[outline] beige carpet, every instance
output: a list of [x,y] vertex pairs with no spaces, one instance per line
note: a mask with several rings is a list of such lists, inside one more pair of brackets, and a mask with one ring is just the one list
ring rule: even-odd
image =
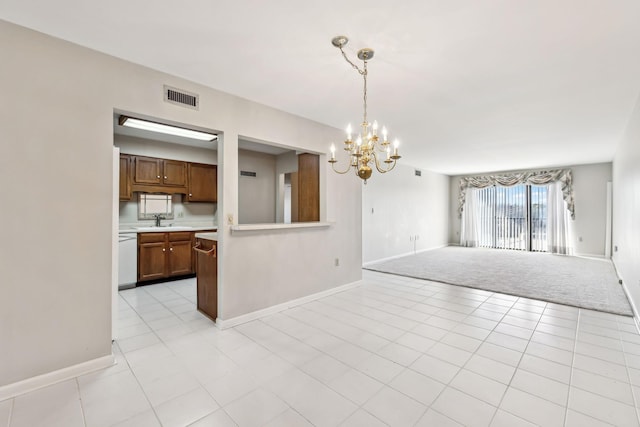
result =
[[597,259],[508,250],[458,247],[452,246],[369,265],[365,269],[416,278],[475,288],[611,313],[632,316],[632,311],[611,261],[604,259]]

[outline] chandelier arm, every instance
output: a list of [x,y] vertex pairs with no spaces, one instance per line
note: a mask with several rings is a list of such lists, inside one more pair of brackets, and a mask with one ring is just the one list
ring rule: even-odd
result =
[[377,170],[381,173],[385,173],[391,170],[392,170],[395,165],[395,160],[390,168],[386,169],[381,168],[381,167],[378,160],[378,156],[374,153],[373,158],[374,156],[375,161],[375,165]]
[[346,170],[342,171],[336,170],[335,165],[336,162],[331,162],[333,171],[339,174],[344,174],[348,173],[352,166],[353,165],[349,164]]
[[387,172],[391,171],[395,168],[396,164],[396,160],[394,160],[390,167],[386,170],[384,171]]

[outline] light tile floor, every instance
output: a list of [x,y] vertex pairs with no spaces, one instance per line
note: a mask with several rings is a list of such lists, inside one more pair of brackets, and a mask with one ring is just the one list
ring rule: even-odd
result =
[[120,293],[120,338],[114,345],[117,362],[115,366],[0,402],[0,427],[43,426],[280,426],[529,426],[533,425],[566,426],[639,425],[640,389],[640,337],[631,318],[466,288],[364,271],[363,285],[222,332],[195,310],[195,283],[193,279],[126,290]]

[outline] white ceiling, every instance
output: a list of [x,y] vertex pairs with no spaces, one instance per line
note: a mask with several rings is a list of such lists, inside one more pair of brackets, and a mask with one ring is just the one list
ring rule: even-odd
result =
[[205,85],[341,128],[362,121],[362,80],[330,43],[332,37],[342,33],[351,39],[346,49],[353,58],[360,47],[372,47],[377,53],[369,65],[369,117],[389,127],[391,136],[400,138],[404,163],[442,173],[454,174],[610,161],[640,92],[640,0],[434,0],[388,1],[367,0],[307,2],[297,0],[253,1],[192,0],[181,2],[162,0],[111,0],[107,2],[80,0],[3,0],[0,4],[0,18]]

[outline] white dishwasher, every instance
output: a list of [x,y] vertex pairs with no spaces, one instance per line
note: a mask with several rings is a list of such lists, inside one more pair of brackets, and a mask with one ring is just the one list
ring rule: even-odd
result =
[[122,232],[119,232],[119,245],[118,250],[119,254],[118,273],[118,289],[120,290],[135,287],[137,280],[137,232],[130,231]]

